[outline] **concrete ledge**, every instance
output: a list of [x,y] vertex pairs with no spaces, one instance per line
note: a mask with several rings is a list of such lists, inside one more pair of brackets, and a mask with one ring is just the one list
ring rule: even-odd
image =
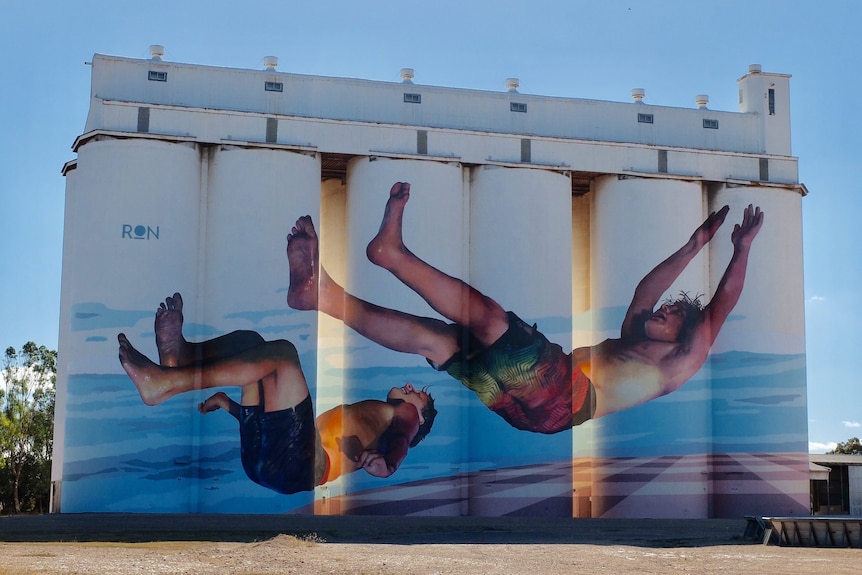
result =
[[181,541],[260,541],[284,534],[305,537],[313,536],[328,542],[351,543],[396,543],[411,544],[432,543],[589,544],[628,545],[654,548],[749,544],[742,537],[746,520],[710,519],[570,519],[455,517],[377,517],[355,516],[109,514],[56,514],[52,515],[0,517],[0,542],[108,541],[119,542]]

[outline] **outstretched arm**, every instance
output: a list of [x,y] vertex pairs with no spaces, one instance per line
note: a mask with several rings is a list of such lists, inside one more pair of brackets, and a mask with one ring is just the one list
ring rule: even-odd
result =
[[735,225],[731,237],[734,248],[731,259],[710,302],[705,308],[705,321],[702,327],[703,335],[696,332],[695,336],[698,340],[705,337],[709,340],[704,342],[709,348],[715,340],[723,324],[738,301],[743,288],[747,267],[750,248],[752,242],[763,224],[764,214],[759,208],[749,204],[745,210],[742,223]]
[[621,328],[621,338],[626,339],[637,335],[637,328],[654,309],[659,300],[691,261],[712,238],[725,219],[729,210],[729,206],[724,206],[719,211],[711,213],[708,217],[694,232],[686,244],[658,265],[643,278],[637,287]]

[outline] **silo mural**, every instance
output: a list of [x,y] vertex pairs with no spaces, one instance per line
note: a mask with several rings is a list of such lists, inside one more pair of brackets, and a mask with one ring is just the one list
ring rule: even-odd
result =
[[[374,85],[365,105],[324,120],[288,109],[302,99],[287,100],[277,118],[231,107],[222,138],[220,113],[134,107],[127,96],[91,115],[92,121],[138,117],[138,134],[91,133],[77,145],[78,160],[68,173],[57,421],[63,511],[705,518],[807,513],[805,370],[801,249],[801,197],[798,185],[767,181],[793,169],[780,155],[750,161],[749,139],[714,162],[706,162],[680,111],[666,150],[650,126],[662,118],[591,101],[587,107],[630,118],[648,142],[593,141],[559,133],[551,99],[503,106],[548,133],[523,138],[491,131],[496,97],[475,96],[471,129],[451,127],[422,104],[425,87],[396,88],[398,113],[383,96],[389,85]],[[207,126],[206,139],[147,132],[178,115]],[[303,76],[294,86],[250,76],[271,100],[318,80]],[[719,119],[745,134],[755,118],[740,114]],[[746,176],[699,176],[698,162]],[[424,127],[421,112],[443,127]],[[574,99],[564,109],[583,110]]]
[[[802,217],[800,196],[779,188],[721,185],[710,191],[710,206],[729,205],[736,214],[755,201],[767,215],[764,227],[750,253],[744,291],[714,345],[709,361],[712,398],[712,430],[711,471],[712,513],[717,516],[735,517],[757,507],[768,507],[781,514],[793,515],[808,509],[810,494],[802,481],[808,478],[806,423],[807,419],[805,374],[803,297],[800,224]],[[717,249],[711,252],[710,285],[717,286],[720,263],[733,258],[732,244],[726,240],[716,244]]]
[[[710,233],[717,230],[699,228],[708,215],[701,183],[606,176],[596,183],[593,235],[592,306],[601,348],[607,345],[624,360],[607,362],[604,374],[596,373],[598,381],[619,386],[625,394],[617,397],[632,406],[601,417],[594,422],[594,448],[591,481],[593,487],[591,513],[597,516],[624,517],[639,509],[653,517],[665,516],[708,517],[708,469],[703,456],[710,447],[701,443],[711,435],[708,403],[686,401],[697,384],[689,381],[694,372],[702,373],[706,349],[691,349],[699,310],[686,302],[693,300],[707,306],[711,294],[707,288],[707,255],[712,248]],[[668,469],[654,463],[655,456],[682,455],[676,441],[685,437],[686,460],[684,470]],[[697,229],[703,237],[696,244],[688,245]],[[650,334],[661,323],[669,332]],[[674,319],[683,319],[682,327],[671,325]],[[658,317],[648,316],[656,309]]]
[[[316,360],[316,324],[304,321],[284,305],[288,275],[284,265],[284,211],[297,209],[317,216],[320,204],[319,164],[316,156],[264,150],[244,150],[227,147],[205,148],[145,141],[129,147],[117,142],[95,143],[83,152],[109,155],[101,160],[115,169],[88,182],[85,169],[77,175],[88,184],[73,198],[77,209],[103,214],[104,225],[76,235],[74,257],[92,268],[74,275],[67,288],[74,295],[70,340],[89,365],[70,365],[66,415],[67,461],[64,472],[64,511],[99,509],[106,511],[251,512],[281,511],[312,501],[309,493],[277,499],[270,480],[262,479],[241,443],[235,404],[265,403],[258,382],[210,380],[210,370],[231,358],[251,353],[263,342],[289,341],[302,369],[311,371],[309,388],[314,391]],[[155,379],[154,368],[188,370],[187,379],[150,385]],[[121,338],[120,363],[127,375],[116,379],[117,334]],[[237,161],[255,167],[248,174],[237,169]],[[214,396],[214,385],[226,388]],[[261,214],[248,213],[267,205]],[[210,413],[222,406],[224,413]]]
[[[69,292],[77,294],[72,331],[89,334],[79,345],[105,348],[83,370],[72,363],[67,418],[69,455],[64,484],[65,510],[199,511],[345,513],[503,514],[706,517],[744,512],[749,494],[741,478],[752,456],[762,467],[764,458],[743,448],[734,417],[773,429],[800,415],[801,381],[786,377],[799,372],[801,325],[781,310],[794,307],[802,291],[775,288],[775,262],[757,253],[761,242],[780,250],[788,238],[760,238],[766,211],[798,216],[798,202],[791,194],[757,192],[758,207],[745,204],[753,192],[736,188],[707,189],[698,182],[599,177],[588,200],[572,199],[568,176],[557,171],[380,158],[354,158],[345,184],[321,183],[315,155],[218,147],[201,153],[188,146],[145,142],[145,155],[181,176],[163,193],[172,210],[134,209],[144,231],[120,223],[120,237],[141,253],[111,252],[104,236],[75,233],[75,249],[106,253]],[[117,169],[118,184],[105,177],[76,196],[75,209],[116,210],[136,194],[113,198],[110,190],[152,186],[145,178]],[[107,153],[118,166],[138,150],[95,143],[86,153]],[[801,437],[777,433],[775,450],[800,449]],[[78,495],[98,484],[106,495],[102,507]],[[87,434],[111,422],[119,429],[97,441]],[[117,290],[113,274],[136,278],[129,290]],[[801,493],[772,493],[792,508]],[[782,301],[758,302],[760,292],[780,293]],[[120,332],[119,363],[114,358],[111,332]],[[799,474],[773,461],[778,477]],[[571,282],[587,275],[591,284],[574,289]],[[110,422],[98,418],[100,409],[111,411]],[[136,302],[153,299],[153,312]],[[524,486],[518,495],[500,486]],[[168,486],[175,495],[154,498]],[[106,391],[118,396],[108,407]],[[144,430],[145,446],[134,440]]]

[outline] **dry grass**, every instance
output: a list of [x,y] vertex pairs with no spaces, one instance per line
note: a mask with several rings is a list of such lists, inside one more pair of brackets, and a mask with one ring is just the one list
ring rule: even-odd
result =
[[200,575],[260,575],[287,574],[400,575],[409,574],[508,575],[515,572],[533,575],[557,575],[564,573],[663,575],[686,573],[736,575],[740,574],[772,574],[777,570],[790,575],[856,575],[862,562],[862,550],[781,548],[758,545],[720,545],[697,547],[650,548],[641,546],[580,544],[521,545],[515,544],[418,544],[411,545],[338,543],[326,543],[313,536],[301,538],[281,534],[271,539],[250,543],[218,542],[84,543],[0,543],[1,560],[0,575],[57,575],[96,574],[129,575],[160,573],[184,573]]
[[[532,575],[559,575],[567,573],[661,575],[695,574],[750,575],[781,573],[789,575],[858,575],[862,559],[862,550],[783,548],[747,543],[741,537],[745,522],[702,520],[586,521],[523,519],[515,521],[466,518],[409,518],[327,517],[120,516],[78,517],[7,518],[0,522],[0,533],[8,540],[28,538],[29,542],[0,543],[0,575],[124,575],[179,574],[210,575],[391,575],[510,575],[517,572]],[[84,538],[106,542],[68,542]],[[285,528],[295,535],[276,535]]]

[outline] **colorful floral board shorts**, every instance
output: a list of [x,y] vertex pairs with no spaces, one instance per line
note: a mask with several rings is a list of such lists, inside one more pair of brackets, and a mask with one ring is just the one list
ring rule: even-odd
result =
[[472,353],[470,349],[460,351],[442,365],[431,364],[438,370],[445,371],[475,393],[488,407],[517,429],[546,434],[556,433],[580,424],[592,418],[595,410],[595,390],[587,376],[578,369],[573,369],[571,356],[564,353],[560,346],[551,342],[533,326],[528,325],[511,312],[507,312],[510,328],[492,345]]

